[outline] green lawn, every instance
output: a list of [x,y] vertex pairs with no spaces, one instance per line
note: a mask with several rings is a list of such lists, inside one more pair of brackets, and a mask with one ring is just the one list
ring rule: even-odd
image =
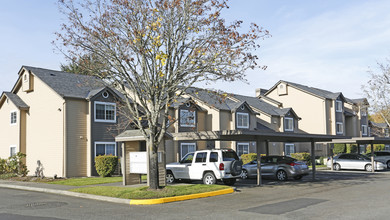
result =
[[148,187],[120,187],[106,186],[88,187],[73,189],[69,191],[98,195],[127,199],[150,199],[177,196],[194,194],[219,190],[230,188],[229,186],[221,185],[211,185],[196,184],[192,185],[168,186],[161,190],[153,191],[155,190],[148,190]]
[[120,182],[122,181],[122,177],[107,177],[103,178],[99,177],[91,177],[87,178],[72,178],[64,180],[49,182],[51,184],[67,185],[74,186],[80,186],[91,185],[109,183]]

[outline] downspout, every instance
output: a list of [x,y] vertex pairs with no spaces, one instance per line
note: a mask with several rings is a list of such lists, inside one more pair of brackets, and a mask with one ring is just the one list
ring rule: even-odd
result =
[[63,104],[63,109],[62,107],[63,115],[63,168],[62,177],[66,177],[67,171],[66,167],[67,163],[67,133],[66,128],[67,130],[66,123],[66,100]]

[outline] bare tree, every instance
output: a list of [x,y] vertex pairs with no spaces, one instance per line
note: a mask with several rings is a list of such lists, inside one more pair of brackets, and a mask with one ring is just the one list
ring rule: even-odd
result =
[[[248,68],[263,68],[256,63],[257,57],[251,53],[259,47],[258,40],[268,36],[268,32],[255,24],[251,24],[246,33],[239,32],[243,21],[237,21],[227,24],[221,16],[221,12],[228,8],[227,0],[91,0],[76,2],[69,0],[62,0],[59,5],[61,10],[67,17],[67,22],[62,25],[62,30],[57,33],[57,46],[70,60],[82,57],[86,54],[93,54],[101,65],[101,70],[95,73],[109,84],[115,86],[124,96],[133,100],[143,109],[142,115],[136,106],[125,100],[133,121],[142,132],[146,139],[149,159],[149,171],[148,182],[151,189],[158,189],[158,162],[157,151],[166,131],[166,126],[169,106],[180,96],[184,90],[195,82],[223,80],[229,81],[244,80],[245,72]],[[148,129],[142,126],[142,121],[147,121]]]
[[370,69],[368,72],[370,76],[370,80],[366,83],[368,84],[362,86],[363,90],[366,95],[372,109],[375,114],[379,114],[382,118],[387,124],[389,127],[390,117],[390,61],[388,58],[385,63],[377,63],[377,69],[375,70]]

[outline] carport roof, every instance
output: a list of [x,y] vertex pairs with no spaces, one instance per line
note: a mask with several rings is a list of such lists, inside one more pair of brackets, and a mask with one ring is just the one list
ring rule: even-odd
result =
[[378,137],[353,137],[350,139],[340,139],[334,140],[331,142],[329,142],[335,144],[333,143],[358,144],[390,144],[390,138]]
[[248,130],[223,130],[221,131],[209,131],[191,132],[187,132],[173,133],[172,135],[174,140],[178,141],[193,140],[210,140],[233,141],[248,141],[253,140],[276,142],[317,142],[332,141],[333,139],[344,138],[339,136],[329,135],[313,134],[295,133],[273,132],[256,131]]

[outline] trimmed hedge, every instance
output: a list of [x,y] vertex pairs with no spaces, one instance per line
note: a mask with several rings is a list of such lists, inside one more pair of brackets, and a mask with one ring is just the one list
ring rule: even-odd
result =
[[296,159],[300,161],[304,161],[308,164],[306,165],[310,165],[312,164],[311,160],[311,156],[310,153],[304,152],[300,152],[302,153],[291,153],[291,157]]
[[[381,151],[385,150],[385,145],[383,144],[374,144],[374,151]],[[371,153],[371,145],[367,145],[366,150],[367,155],[369,153]]]
[[95,157],[95,167],[98,174],[102,177],[108,177],[112,175],[115,171],[118,163],[118,158],[117,156],[107,155],[103,155]]

